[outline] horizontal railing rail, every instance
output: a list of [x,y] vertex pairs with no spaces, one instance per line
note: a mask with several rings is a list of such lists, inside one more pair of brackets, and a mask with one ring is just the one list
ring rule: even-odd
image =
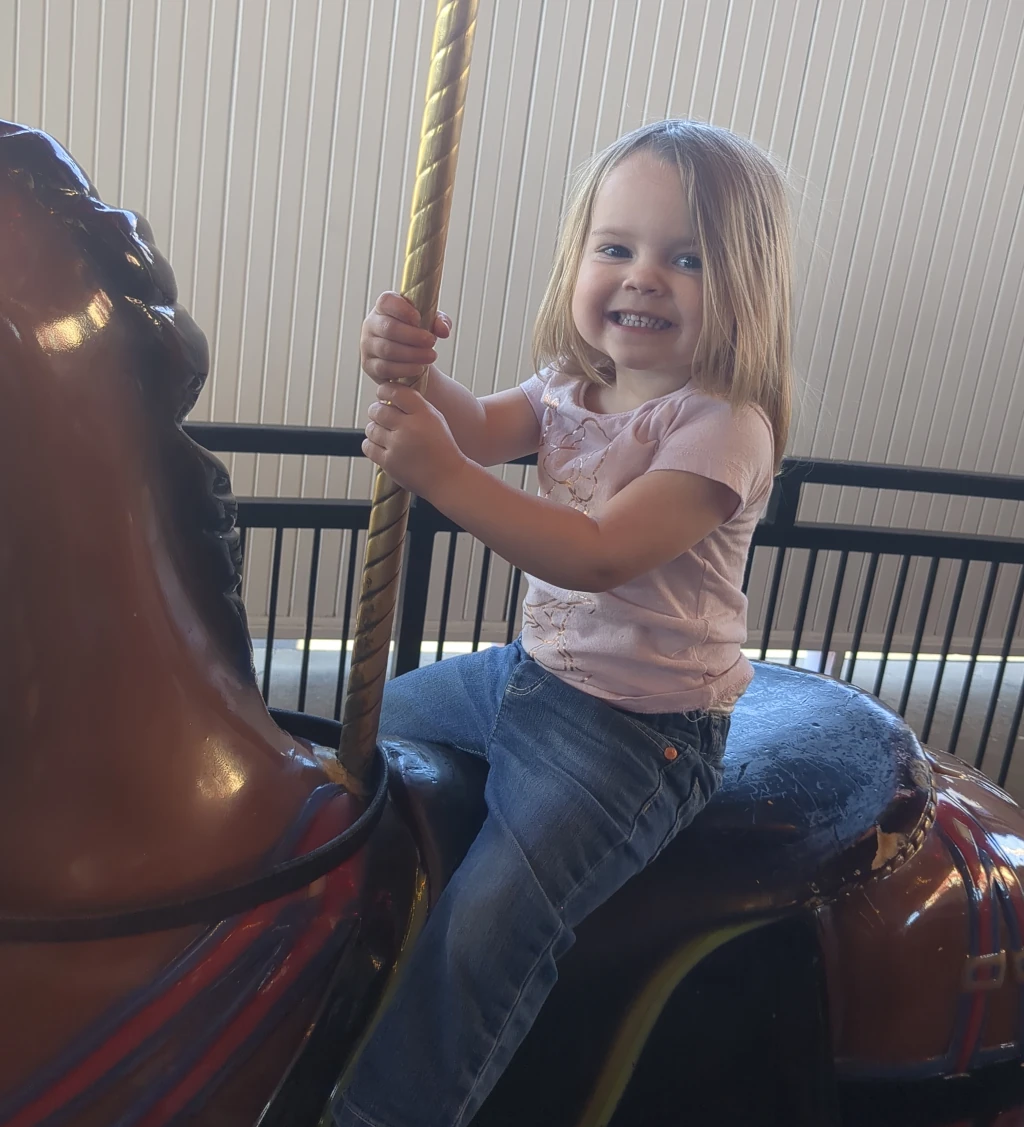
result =
[[[755,535],[744,583],[754,610],[748,643],[754,656],[806,667],[857,682],[906,716],[924,738],[964,756],[1006,785],[1024,714],[1024,645],[1019,627],[1024,597],[1024,537],[820,519],[822,490],[873,491],[903,499],[922,496],[1001,504],[1024,503],[1024,478],[995,474],[798,458],[787,458]],[[457,558],[464,561],[461,585],[477,594],[467,611],[465,644],[476,649],[489,631],[492,640],[510,640],[516,635],[523,576],[471,539],[433,507],[418,499],[412,506],[395,645],[395,673],[416,667],[428,651],[439,660],[455,642],[447,635],[459,595],[454,577]],[[301,604],[305,578],[305,606],[298,629],[301,657],[292,704],[307,707],[318,594],[326,575],[322,558],[326,535],[340,534],[337,593],[340,654],[331,673],[334,716],[340,713],[352,621],[353,597],[371,502],[362,498],[240,497],[239,522],[245,547],[258,535],[271,533],[263,651],[263,689],[269,698],[279,619],[286,536],[311,539],[308,566],[295,548],[289,589]],[[362,459],[361,430],[236,424],[194,423],[185,428],[197,442],[218,453]],[[442,566],[437,537],[448,537]],[[985,759],[991,745],[998,747],[996,761]]]

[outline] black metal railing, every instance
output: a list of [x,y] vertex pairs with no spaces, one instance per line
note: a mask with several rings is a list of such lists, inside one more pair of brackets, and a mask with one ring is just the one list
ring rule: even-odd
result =
[[[958,754],[1024,794],[1024,764],[1017,789],[1010,774],[1024,712],[1024,645],[1020,622],[1024,588],[1024,539],[1012,534],[1024,499],[1024,479],[1000,475],[788,458],[755,538],[744,583],[751,601],[750,643],[753,656],[803,666],[857,683],[903,714],[925,740]],[[252,497],[238,501],[244,551],[262,560],[261,582],[247,576],[264,694],[299,708],[340,714],[369,500],[352,498]],[[455,641],[474,649],[485,641],[510,641],[517,633],[522,576],[424,502],[412,506],[395,645],[395,673],[441,657]],[[187,428],[196,440],[217,453],[360,460],[361,431],[231,424],[192,424]],[[275,662],[283,661],[281,601],[288,602],[287,633],[299,643],[288,655],[298,665],[274,683]],[[338,656],[311,663],[316,638],[332,634]],[[995,528],[996,532],[949,531],[951,503],[960,505],[959,524]],[[901,527],[895,522],[924,504],[923,528]]]

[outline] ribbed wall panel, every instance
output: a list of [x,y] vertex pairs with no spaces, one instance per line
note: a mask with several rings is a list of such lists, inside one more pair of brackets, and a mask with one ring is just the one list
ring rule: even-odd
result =
[[[442,364],[478,393],[508,387],[529,374],[530,326],[546,278],[566,179],[579,160],[629,127],[665,114],[696,116],[732,127],[770,149],[791,172],[799,238],[796,355],[803,390],[792,450],[802,454],[1024,474],[1024,292],[1024,63],[1024,4],[1011,0],[496,0],[482,4],[441,302],[457,322],[454,339],[440,347]],[[434,8],[422,0],[0,0],[0,116],[43,127],[68,145],[109,201],[143,211],[176,270],[182,295],[209,337],[215,368],[195,418],[358,426],[368,393],[358,374],[358,331],[373,296],[400,277]],[[825,519],[1024,535],[1022,507],[822,490],[809,495],[804,514]],[[370,473],[362,463],[238,456],[230,464],[237,493],[367,496]],[[317,612],[321,630],[335,632],[343,603],[347,541],[324,536]],[[309,542],[286,536],[279,607],[287,627],[304,619]],[[472,619],[479,552],[461,548],[451,620]],[[271,546],[256,536],[248,564],[247,588],[255,625],[266,600]],[[498,632],[507,574],[494,568],[486,618]],[[814,594],[807,628],[819,628],[830,596]],[[779,613],[795,605],[802,565],[796,564]],[[752,625],[764,611],[758,592],[768,580],[754,572]],[[956,579],[943,572],[934,599],[939,609]],[[847,582],[854,588],[863,563],[851,560]],[[913,567],[907,597],[922,579]],[[972,569],[968,596],[981,589]]]

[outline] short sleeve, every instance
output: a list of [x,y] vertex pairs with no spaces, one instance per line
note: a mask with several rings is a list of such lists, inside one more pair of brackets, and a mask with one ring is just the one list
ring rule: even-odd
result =
[[535,374],[518,386],[525,393],[539,422],[543,424],[543,417],[545,409],[543,398],[549,376],[545,374]]
[[673,418],[653,421],[657,448],[648,471],[668,469],[689,472],[724,484],[737,495],[741,503],[730,519],[751,506],[765,504],[770,493],[774,474],[774,442],[770,425],[761,411],[751,406],[735,409],[725,401],[702,395],[687,400]]

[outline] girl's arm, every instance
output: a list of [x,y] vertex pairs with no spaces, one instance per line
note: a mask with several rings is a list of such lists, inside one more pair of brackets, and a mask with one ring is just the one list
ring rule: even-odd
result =
[[481,466],[498,465],[537,451],[539,445],[540,431],[536,415],[526,395],[517,387],[479,398],[462,385],[430,365],[423,397],[443,415],[455,441],[467,458]]
[[555,586],[582,591],[601,591],[616,587],[682,554],[724,522],[735,509],[738,497],[723,484],[683,471],[659,470],[643,475],[589,515],[523,492],[488,473],[458,451],[442,416],[417,393],[407,387],[391,385],[379,389],[379,402],[373,406],[363,451],[402,485],[416,492],[515,566]]
[[553,585],[571,590],[598,592],[617,587],[683,554],[725,521],[736,506],[737,497],[723,484],[679,470],[655,470],[632,482],[606,504],[587,514],[523,492],[469,462],[430,491],[425,499],[513,565]]
[[467,457],[481,465],[495,465],[535,452],[539,443],[539,426],[529,402],[517,388],[479,398],[436,368],[434,344],[437,338],[448,338],[452,324],[444,313],[437,314],[433,333],[419,327],[419,314],[408,300],[395,292],[386,292],[379,297],[373,310],[364,321],[360,341],[361,360],[364,371],[377,383],[414,379],[426,367],[428,371],[422,394],[444,417],[456,443]]

